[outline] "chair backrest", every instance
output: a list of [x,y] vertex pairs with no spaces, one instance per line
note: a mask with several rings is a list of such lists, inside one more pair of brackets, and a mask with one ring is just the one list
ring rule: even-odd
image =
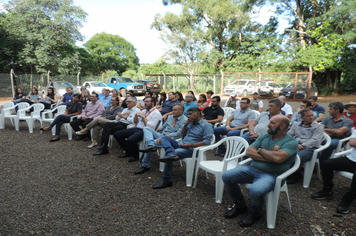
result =
[[24,110],[30,107],[29,103],[25,102],[22,102],[15,105],[19,106],[18,107],[17,116],[20,117],[26,116],[26,110]]
[[35,116],[39,117],[41,113],[41,111],[43,111],[45,107],[44,104],[40,103],[36,103],[38,104],[34,104],[32,105],[33,109],[33,112],[31,112],[31,116]]
[[[3,102],[5,103],[1,103],[0,106],[1,114],[6,114],[4,113],[3,112],[3,111],[6,112],[3,110],[9,108],[14,107],[14,103],[12,102]],[[11,114],[11,110],[7,110],[6,113],[7,114]],[[1,108],[2,106],[2,110]]]
[[227,120],[235,110],[236,109],[234,109],[230,107],[225,107],[221,108],[224,110],[224,115],[223,119],[221,123],[224,124],[225,124]]
[[64,113],[66,109],[66,105],[61,105],[57,107],[57,114],[63,114]]
[[[236,136],[231,136],[225,138],[218,142],[220,143],[225,142],[226,144],[226,149],[224,159],[223,161],[226,162],[226,160],[228,160],[232,158],[235,158],[235,160],[230,160],[229,163],[230,166],[233,162],[236,167],[238,164],[246,154],[247,149],[249,146],[248,142],[244,139],[240,137]],[[226,171],[227,166],[224,163],[223,171]]]

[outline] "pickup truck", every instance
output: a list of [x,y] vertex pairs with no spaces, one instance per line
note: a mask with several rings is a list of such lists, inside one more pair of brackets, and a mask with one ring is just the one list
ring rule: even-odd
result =
[[146,86],[142,84],[133,82],[133,81],[131,78],[127,77],[111,77],[108,84],[107,85],[114,89],[116,89],[120,92],[122,96],[126,96],[126,91],[131,90],[133,90],[135,95],[144,95],[144,94],[146,90]]
[[82,86],[85,86],[88,91],[92,94],[92,92],[96,92],[97,94],[101,94],[103,88],[106,88],[110,90],[110,92],[111,94],[113,89],[115,89],[108,86],[104,83],[99,81],[85,81]]

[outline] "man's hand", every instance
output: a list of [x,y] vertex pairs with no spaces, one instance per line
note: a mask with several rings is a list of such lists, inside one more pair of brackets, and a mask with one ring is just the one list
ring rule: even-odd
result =
[[298,145],[298,152],[304,149],[305,149],[305,147],[301,145]]
[[183,144],[179,146],[182,148],[188,149],[193,146],[190,144]]
[[145,115],[143,112],[137,112],[136,115],[137,117],[141,117]]
[[156,141],[156,143],[161,145],[162,144],[161,141],[161,137],[159,137]]
[[261,134],[259,133],[252,133],[254,134],[250,134],[250,139],[254,140],[258,138]]
[[82,117],[81,119],[84,121],[88,119],[88,117]]
[[235,130],[237,129],[235,128],[227,127],[226,130],[228,132]]
[[168,115],[166,114],[162,116],[163,120],[165,120],[166,121],[168,117]]

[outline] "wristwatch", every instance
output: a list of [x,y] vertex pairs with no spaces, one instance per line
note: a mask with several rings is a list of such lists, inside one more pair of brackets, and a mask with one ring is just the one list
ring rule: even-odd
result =
[[142,118],[142,120],[146,117],[144,116],[140,117]]
[[263,148],[258,148],[257,151],[259,154],[260,152],[262,149]]

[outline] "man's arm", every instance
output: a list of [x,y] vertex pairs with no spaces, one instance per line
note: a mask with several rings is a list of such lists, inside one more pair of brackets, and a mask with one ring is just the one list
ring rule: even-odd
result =
[[269,162],[277,163],[281,163],[288,159],[289,158],[289,154],[286,152],[282,150],[276,151],[270,151],[266,149],[261,149],[259,153],[256,148],[252,146],[249,146],[246,153],[247,156],[256,161]]
[[354,148],[356,148],[356,138],[351,138],[349,142],[349,145]]
[[226,123],[226,127],[230,127],[231,122],[232,122],[234,118],[232,115],[227,119]]
[[335,137],[339,137],[341,136],[348,131],[349,131],[349,129],[345,127],[342,127],[338,129],[334,129],[324,128],[324,132],[331,136]]
[[249,127],[249,133],[252,134],[254,133],[254,130],[255,126],[259,123],[256,121],[254,121],[250,123],[248,129]]
[[219,123],[223,120],[223,116],[218,116],[218,118],[213,120],[205,120],[206,122],[216,124],[214,123]]
[[322,113],[318,113],[319,117],[314,121],[319,122],[321,122],[323,120],[324,116],[324,114]]

